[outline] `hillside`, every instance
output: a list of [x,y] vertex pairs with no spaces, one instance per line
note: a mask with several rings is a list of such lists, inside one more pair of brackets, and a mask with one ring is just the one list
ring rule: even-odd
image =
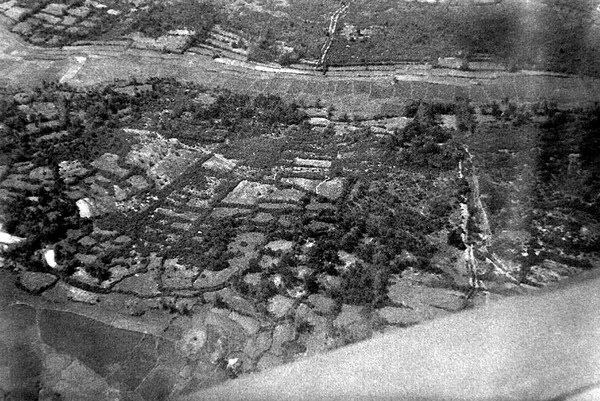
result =
[[[159,2],[11,0],[0,4],[0,294],[0,352],[0,398],[57,400],[174,399],[217,384],[413,326],[517,296],[536,294],[594,274],[600,266],[600,112],[595,72],[595,2],[455,2],[321,1],[175,1],[169,5]],[[574,72],[578,76],[530,69]]]
[[215,1],[179,0],[168,7],[158,1],[137,2],[132,8],[128,3],[116,1],[38,2],[27,0],[12,0],[2,5],[5,16],[14,21],[13,31],[34,44],[53,47],[89,42],[109,42],[131,41],[134,47],[176,52],[181,52],[194,46],[231,50],[250,60],[284,64],[325,62],[322,67],[346,65],[372,65],[407,62],[425,62],[436,66],[440,58],[457,57],[471,61],[487,61],[512,71],[530,69],[597,76],[600,58],[598,46],[600,13],[597,2],[590,0],[541,0],[526,2],[511,0],[487,2],[449,1],[433,2],[382,0],[371,1],[359,0],[349,2],[296,0],[284,2],[213,0]]

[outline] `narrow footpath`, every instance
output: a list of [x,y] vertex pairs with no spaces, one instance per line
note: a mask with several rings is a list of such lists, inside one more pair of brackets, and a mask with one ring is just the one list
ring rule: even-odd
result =
[[468,96],[475,104],[507,99],[518,103],[538,101],[542,99],[553,100],[562,105],[571,106],[600,100],[600,79],[531,72],[508,73],[504,72],[461,71],[444,69],[428,69],[420,65],[407,64],[381,69],[338,69],[324,75],[315,71],[297,70],[224,58],[214,58],[188,51],[183,54],[170,54],[115,45],[105,46],[90,45],[59,48],[40,48],[24,42],[8,29],[6,20],[0,20],[0,87],[13,86],[33,87],[45,81],[58,81],[77,86],[101,85],[118,80],[127,80],[134,77],[139,80],[151,77],[171,77],[184,81],[192,81],[212,88],[219,87],[252,94],[267,93],[275,94],[291,100],[313,102],[320,100],[325,106],[332,106],[341,113],[360,117],[387,114],[408,99],[418,99],[452,101],[458,95]]

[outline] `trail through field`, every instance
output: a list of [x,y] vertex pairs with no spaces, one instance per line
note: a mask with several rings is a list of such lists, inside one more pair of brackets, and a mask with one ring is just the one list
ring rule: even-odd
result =
[[[411,99],[421,99],[451,102],[459,92],[468,95],[473,103],[484,103],[505,98],[518,99],[522,102],[532,102],[544,99],[555,100],[558,104],[575,105],[598,101],[600,94],[600,79],[526,72],[515,73],[426,69],[421,65],[404,64],[380,69],[368,68],[330,69],[327,75],[304,69],[285,68],[222,58],[214,59],[208,55],[191,52],[172,54],[128,48],[124,45],[103,46],[99,45],[69,46],[59,49],[40,48],[21,41],[4,23],[0,23],[0,66],[3,73],[0,77],[0,86],[13,86],[34,87],[45,81],[58,81],[77,86],[89,86],[106,84],[115,80],[144,79],[151,77],[167,77],[199,83],[211,88],[222,87],[245,93],[253,82],[270,80],[269,85],[261,85],[260,93],[285,93],[291,100],[312,102],[322,98],[326,106],[331,106],[349,115],[366,116],[389,113],[393,109],[398,114],[401,102]],[[345,5],[332,18],[341,18]]]
[[334,12],[330,18],[330,23],[328,29],[327,38],[321,49],[321,55],[318,62],[316,69],[321,68],[326,69],[326,63],[327,55],[330,49],[334,39],[339,19],[346,11],[350,6],[354,0],[347,3],[341,0],[341,7]]

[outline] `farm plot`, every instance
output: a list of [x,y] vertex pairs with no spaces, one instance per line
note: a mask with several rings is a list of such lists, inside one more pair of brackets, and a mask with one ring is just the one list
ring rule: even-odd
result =
[[[55,288],[29,286],[30,292],[49,297],[60,291],[70,291],[65,299],[97,305],[98,299],[125,299],[133,306],[122,308],[137,317],[167,312],[174,325],[190,319],[223,331],[222,344],[244,342],[244,348],[211,350],[209,366],[232,376],[279,364],[364,339],[387,327],[409,325],[459,310],[481,299],[470,283],[478,279],[496,298],[524,291],[521,282],[539,286],[586,269],[595,263],[598,235],[595,162],[598,156],[581,144],[595,144],[598,110],[561,112],[548,103],[519,107],[507,101],[473,108],[464,97],[452,103],[398,102],[396,111],[374,119],[383,102],[368,100],[368,94],[352,95],[355,110],[363,108],[364,118],[337,118],[341,112],[313,102],[302,107],[270,95],[251,96],[226,90],[212,90],[170,79],[150,79],[143,82],[116,83],[100,90],[78,91],[65,85],[49,85],[38,90],[12,93],[2,101],[4,141],[0,174],[0,195],[5,206],[3,228],[23,242],[4,254],[7,268],[14,268],[26,285],[31,274],[51,281]],[[464,248],[476,247],[478,270],[466,269]],[[303,92],[314,91],[309,80]],[[229,368],[226,360],[242,361]],[[485,225],[484,210],[492,221]],[[522,246],[530,255],[523,260]]]

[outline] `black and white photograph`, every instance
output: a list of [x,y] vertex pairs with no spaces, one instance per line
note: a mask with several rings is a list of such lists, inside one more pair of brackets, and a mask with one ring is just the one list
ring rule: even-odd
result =
[[600,401],[600,0],[0,0],[0,401]]

